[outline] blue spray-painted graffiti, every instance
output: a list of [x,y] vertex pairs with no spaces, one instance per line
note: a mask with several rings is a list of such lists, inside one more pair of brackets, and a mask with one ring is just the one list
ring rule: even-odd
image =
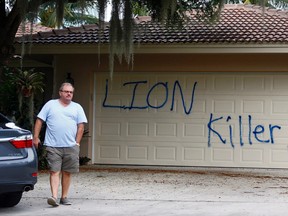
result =
[[[253,143],[253,137],[257,142],[262,143],[269,143],[274,144],[274,130],[276,129],[280,130],[282,126],[269,124],[268,131],[268,135],[269,139],[261,139],[260,135],[264,135],[266,131],[264,126],[260,125],[252,126],[252,116],[248,114],[248,129],[249,127],[248,134],[248,142],[251,146]],[[210,119],[207,125],[208,131],[208,145],[210,148],[211,144],[211,135],[213,134],[217,136],[223,144],[227,144],[227,139],[222,136],[220,132],[214,129],[213,126],[214,123],[221,123],[221,119],[228,123],[232,118],[230,117],[232,116],[227,116],[226,121],[224,117],[224,116],[219,117],[215,118],[211,112],[210,117]],[[243,136],[243,131],[242,116],[238,116],[239,126],[239,142],[242,147],[244,145]],[[233,135],[233,130],[232,125],[228,124],[229,130],[229,141],[230,145],[234,148]]]
[[[147,85],[148,82],[146,80],[130,82],[123,83],[123,86],[132,86],[133,89],[131,94],[130,103],[127,105],[114,105],[108,103],[109,90],[109,84],[108,79],[106,79],[105,96],[102,105],[105,108],[130,109],[128,110],[137,109],[146,109],[150,108],[155,109],[161,109],[167,104],[169,96],[169,86],[168,82],[159,82],[155,84],[151,87],[147,93],[146,98],[145,105],[139,106],[135,105],[135,99],[137,96],[137,91],[140,85]],[[211,137],[213,135],[219,138],[222,144],[230,143],[231,147],[235,148],[233,137],[233,128],[231,123],[232,117],[228,115],[226,118],[225,116],[215,117],[211,112],[209,121],[207,125],[208,131],[208,147],[211,147],[212,144]],[[269,124],[268,129],[261,125],[252,126],[252,116],[248,114],[248,134],[245,134],[245,137],[248,137],[248,142],[251,146],[255,141],[261,143],[269,143],[274,144],[274,135],[275,129],[281,130],[281,126]],[[188,115],[192,113],[194,101],[197,82],[195,82],[191,91],[191,96],[190,105],[186,108],[186,103],[180,82],[176,80],[173,85],[171,102],[170,109],[172,111],[174,110],[175,98],[177,91],[180,93],[183,109],[186,115]],[[163,88],[165,93],[164,99],[162,103],[158,105],[154,105],[150,102],[151,98],[150,98],[156,88]],[[220,123],[223,124],[223,122],[227,123],[229,136],[228,138],[215,129],[214,124]],[[239,140],[240,146],[244,146],[244,137],[243,130],[242,115],[238,116],[239,130]],[[265,139],[261,138],[265,133],[269,138]]]
[[[135,98],[137,94],[137,88],[142,84],[147,84],[147,81],[143,81],[127,82],[123,84],[123,86],[134,85],[129,105],[112,105],[107,103],[109,84],[108,79],[106,79],[105,97],[103,101],[102,106],[106,108],[112,108],[129,109],[129,110],[136,109],[146,109],[150,108],[157,109],[163,108],[166,104],[168,100],[168,96],[169,90],[168,82],[159,82],[152,86],[148,92],[146,98],[146,105],[144,106],[138,106],[134,104],[135,102]],[[183,107],[185,114],[189,115],[192,111],[194,100],[194,98],[197,82],[195,82],[192,89],[190,106],[187,109],[186,104],[181,85],[180,85],[179,81],[176,80],[173,85],[172,98],[170,109],[172,112],[174,109],[174,102],[175,98],[176,90],[178,87],[180,93]],[[155,106],[151,104],[150,100],[150,96],[156,87],[161,87],[161,85],[164,89],[165,93],[165,98],[162,104]]]

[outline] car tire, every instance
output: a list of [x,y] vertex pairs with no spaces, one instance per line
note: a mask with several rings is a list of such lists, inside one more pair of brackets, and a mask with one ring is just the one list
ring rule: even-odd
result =
[[11,193],[1,194],[0,197],[0,207],[12,207],[18,204],[20,201],[22,197],[23,192],[13,192]]

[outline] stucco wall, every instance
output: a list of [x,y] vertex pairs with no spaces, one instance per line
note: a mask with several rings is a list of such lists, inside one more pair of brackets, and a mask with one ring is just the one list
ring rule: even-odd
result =
[[[117,58],[115,61],[115,72],[170,72],[178,71],[176,72],[229,72],[233,71],[246,72],[288,72],[288,54],[134,54],[134,65],[128,66],[123,59],[123,64],[119,64]],[[109,66],[108,55],[101,55],[100,61],[97,55],[85,55],[60,55],[55,58],[57,67],[60,73],[58,78],[65,78],[66,72],[72,72],[73,76],[82,72],[85,77],[80,77],[85,79],[87,72],[98,71],[109,71]]]

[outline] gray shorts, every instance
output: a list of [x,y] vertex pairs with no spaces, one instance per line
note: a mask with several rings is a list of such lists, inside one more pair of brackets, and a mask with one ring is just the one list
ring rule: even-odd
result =
[[56,172],[61,171],[65,171],[71,173],[79,172],[79,153],[80,149],[79,146],[75,145],[74,147],[52,147],[46,146],[47,160],[50,171]]

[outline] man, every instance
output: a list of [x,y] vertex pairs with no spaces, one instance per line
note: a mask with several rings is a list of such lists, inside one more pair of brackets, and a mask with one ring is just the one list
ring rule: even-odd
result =
[[43,122],[46,122],[47,127],[46,129],[44,145],[46,145],[47,159],[50,170],[50,185],[52,197],[48,198],[47,203],[55,207],[59,205],[57,200],[58,196],[58,190],[61,176],[61,180],[62,192],[60,200],[60,204],[67,205],[71,205],[71,204],[67,197],[71,181],[71,174],[79,171],[79,149],[84,130],[84,123],[87,123],[87,119],[81,105],[72,101],[74,91],[74,87],[69,83],[63,83],[59,90],[59,99],[54,99],[47,102],[40,111],[35,122],[33,142],[37,148],[40,142],[39,135]]

